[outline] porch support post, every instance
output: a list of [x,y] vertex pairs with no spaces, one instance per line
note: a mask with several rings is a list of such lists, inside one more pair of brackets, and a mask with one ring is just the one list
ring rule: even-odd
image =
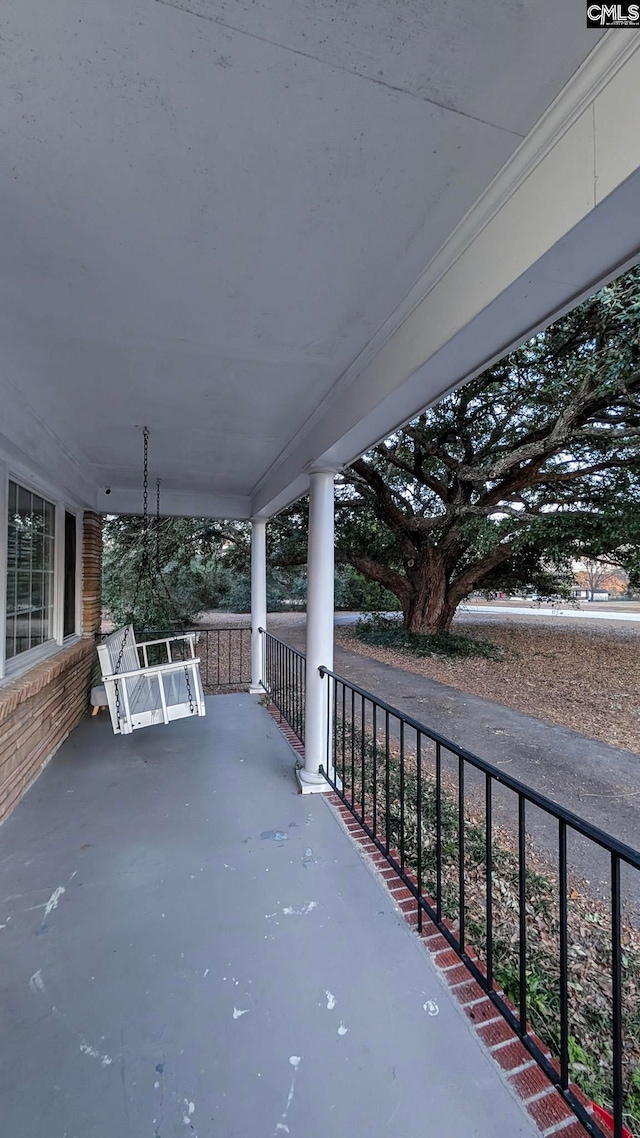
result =
[[307,592],[306,691],[305,718],[305,765],[297,774],[303,793],[329,791],[330,786],[319,771],[321,764],[326,771],[330,757],[327,753],[328,748],[329,680],[319,675],[320,665],[333,670],[334,635],[334,470],[312,471],[310,480]]
[[251,694],[262,694],[264,690],[262,683],[264,678],[263,671],[264,652],[263,637],[259,632],[260,627],[266,629],[267,612],[266,595],[266,522],[261,519],[253,519],[252,524],[251,549],[251,639],[252,677],[250,689]]

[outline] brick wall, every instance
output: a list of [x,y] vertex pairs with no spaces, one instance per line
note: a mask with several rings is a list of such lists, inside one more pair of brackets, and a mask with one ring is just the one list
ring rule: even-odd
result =
[[0,823],[5,819],[60,745],[86,712],[96,657],[94,639],[100,628],[101,606],[101,576],[102,520],[100,515],[88,512],[84,514],[82,559],[83,581],[82,597],[83,607],[82,640],[55,653],[16,679],[0,687]]
[[83,522],[82,569],[83,585],[82,593],[83,609],[83,621],[82,626],[83,636],[93,638],[100,631],[102,603],[101,590],[102,558],[102,515],[87,511],[84,515]]

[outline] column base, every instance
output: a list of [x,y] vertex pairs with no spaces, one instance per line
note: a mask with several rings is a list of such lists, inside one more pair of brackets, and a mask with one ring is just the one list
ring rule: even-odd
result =
[[249,690],[249,694],[256,695],[262,695],[267,694],[265,688],[261,685],[250,685]]
[[[319,774],[314,776],[308,772],[302,767],[296,767],[295,774],[302,794],[316,793],[330,793],[334,789],[324,776]],[[335,781],[339,790],[342,790],[342,782],[339,777],[335,775]]]
[[302,794],[324,793],[331,793],[332,787],[323,775],[310,773],[303,768],[296,767],[295,774]]

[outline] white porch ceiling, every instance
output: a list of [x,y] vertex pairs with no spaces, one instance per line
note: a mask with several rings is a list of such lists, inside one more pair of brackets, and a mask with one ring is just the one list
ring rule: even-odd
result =
[[[489,0],[482,4],[417,0],[122,0],[5,0],[0,18],[1,74],[0,436],[8,459],[27,457],[92,506],[135,509],[139,499],[141,424],[151,428],[152,477],[162,476],[168,509],[176,512],[267,513],[303,490],[307,466],[328,456],[343,462],[468,372],[473,361],[393,402],[393,387],[370,385],[361,403],[369,425],[358,434],[358,402],[344,381],[374,359],[406,314],[401,306],[436,254],[601,37],[585,28],[584,0]],[[632,252],[612,245],[610,263],[591,267],[584,286]],[[395,377],[389,361],[386,377],[405,385],[429,352]],[[579,290],[581,271],[567,277],[559,303]],[[540,318],[522,311],[521,334]],[[482,279],[468,282],[482,294]]]

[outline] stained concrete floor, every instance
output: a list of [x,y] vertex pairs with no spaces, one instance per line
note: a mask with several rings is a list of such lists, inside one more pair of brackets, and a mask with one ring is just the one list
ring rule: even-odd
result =
[[249,695],[208,698],[206,718],[113,738],[106,716],[83,720],[0,832],[0,1135],[21,1138],[280,1138],[514,1138],[537,1133],[477,1041],[426,956],[324,799],[297,795],[293,777],[294,756],[263,708]]

